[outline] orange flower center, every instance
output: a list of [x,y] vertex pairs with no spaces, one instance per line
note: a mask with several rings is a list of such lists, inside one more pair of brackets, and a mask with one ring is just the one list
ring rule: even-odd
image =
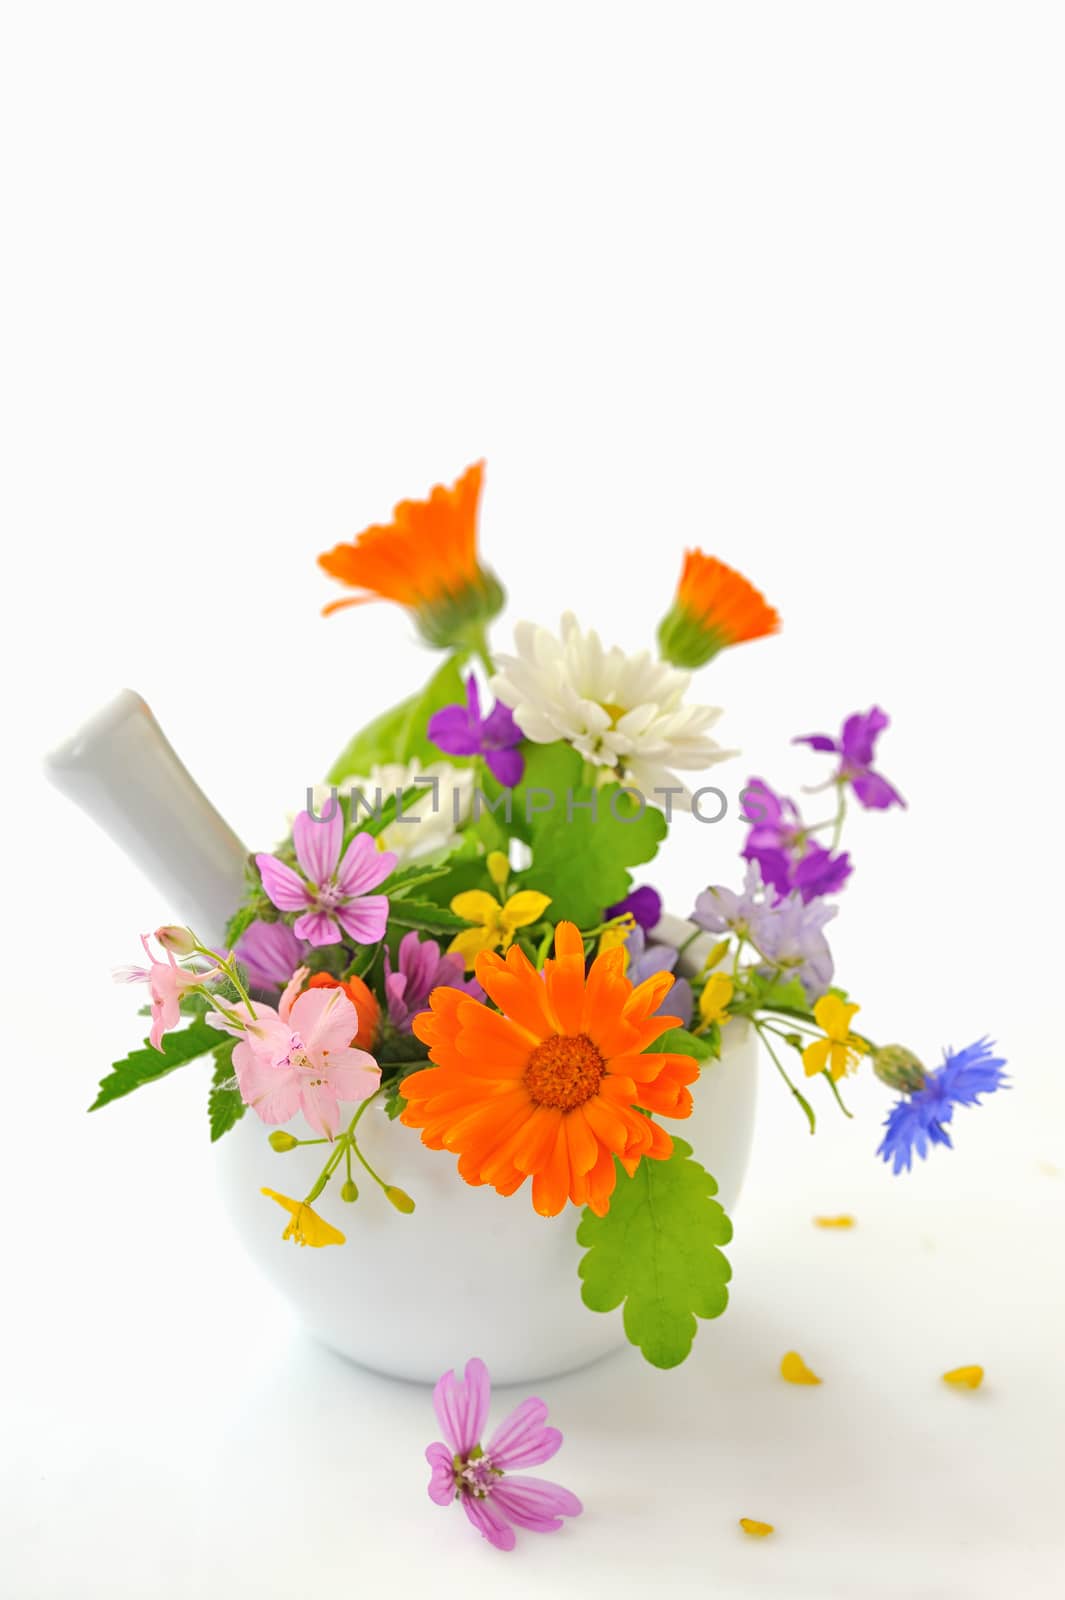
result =
[[605,1068],[604,1058],[586,1033],[574,1036],[554,1035],[539,1044],[530,1055],[523,1077],[524,1084],[535,1104],[569,1111],[584,1103],[597,1093]]

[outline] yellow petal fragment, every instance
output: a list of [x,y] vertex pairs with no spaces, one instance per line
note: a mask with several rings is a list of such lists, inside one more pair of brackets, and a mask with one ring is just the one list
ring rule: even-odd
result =
[[780,1367],[780,1374],[786,1381],[798,1385],[819,1385],[822,1381],[806,1364],[797,1352],[790,1351],[782,1359]]
[[498,941],[498,936],[491,930],[479,926],[458,932],[448,946],[448,953],[459,953],[464,959],[466,970],[473,971],[476,956],[483,951],[492,950]]
[[500,907],[496,899],[485,890],[469,890],[456,895],[451,902],[450,909],[466,921],[484,926],[495,926],[500,913]]
[[975,1390],[981,1385],[984,1377],[984,1369],[979,1365],[968,1365],[954,1369],[943,1374],[943,1381],[954,1387]]
[[728,938],[718,941],[712,948],[703,964],[703,972],[709,972],[719,964],[728,953],[730,948],[730,942]]
[[521,890],[510,897],[502,908],[500,919],[505,933],[511,933],[521,927],[527,926],[539,920],[545,910],[551,903],[551,897],[537,891],[529,890]]
[[856,1220],[853,1215],[845,1214],[834,1216],[816,1216],[813,1220],[815,1226],[827,1229],[850,1229],[856,1225]]
[[829,1038],[825,1037],[813,1041],[804,1048],[802,1055],[804,1071],[807,1076],[814,1076],[824,1071],[827,1064],[832,1046],[832,1042]]
[[820,998],[814,1005],[814,1015],[818,1025],[828,1037],[838,1042],[846,1041],[849,1033],[851,1021],[860,1008],[858,1004],[845,1002],[836,995],[829,994]]
[[699,1012],[702,1022],[706,1025],[727,1021],[727,1007],[733,997],[734,989],[733,980],[725,973],[714,973],[708,978],[699,998]]
[[262,1188],[262,1194],[272,1199],[288,1212],[291,1219],[283,1234],[284,1239],[292,1239],[302,1246],[317,1248],[346,1243],[345,1235],[322,1218],[306,1203],[296,1201],[269,1188]]
[[746,1534],[754,1538],[763,1538],[774,1532],[774,1525],[754,1519],[743,1517],[739,1518],[739,1525]]

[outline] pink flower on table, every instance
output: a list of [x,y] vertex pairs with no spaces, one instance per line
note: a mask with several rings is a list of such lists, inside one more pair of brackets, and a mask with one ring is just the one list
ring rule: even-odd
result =
[[437,1382],[432,1400],[446,1443],[434,1442],[424,1452],[432,1470],[428,1494],[437,1505],[447,1505],[458,1498],[470,1523],[496,1548],[509,1551],[515,1544],[514,1525],[537,1532],[561,1530],[564,1517],[580,1515],[582,1504],[570,1491],[550,1481],[512,1473],[512,1468],[538,1465],[552,1458],[563,1443],[560,1430],[546,1426],[547,1407],[541,1399],[528,1398],[503,1420],[483,1447],[480,1442],[487,1419],[491,1390],[489,1375],[483,1362],[476,1357],[467,1363],[463,1381],[451,1370]]
[[384,936],[388,913],[388,896],[368,894],[389,876],[397,860],[396,853],[378,850],[372,835],[357,833],[340,859],[344,827],[340,804],[334,801],[330,818],[319,822],[306,810],[296,818],[293,829],[294,846],[303,877],[270,853],[255,856],[266,894],[278,910],[302,912],[293,925],[294,935],[315,947],[339,943],[345,934],[357,944],[374,944]]
[[171,951],[166,950],[167,960],[163,962],[154,956],[148,942],[148,935],[141,935],[141,942],[149,961],[149,967],[127,966],[114,971],[115,981],[127,983],[146,982],[149,987],[152,1021],[149,1039],[151,1046],[162,1053],[162,1036],[177,1025],[181,1017],[180,1000],[183,993],[222,975],[222,969],[217,966],[196,971],[180,966]]
[[299,992],[309,973],[306,967],[297,969],[276,1008],[257,1002],[227,1006],[226,1014],[210,1013],[208,1021],[239,1038],[233,1052],[233,1065],[242,1099],[268,1124],[283,1124],[300,1110],[313,1131],[332,1139],[340,1126],[340,1101],[359,1102],[369,1097],[379,1086],[380,1070],[372,1055],[350,1044],[358,1030],[357,1010],[342,988],[317,988]]

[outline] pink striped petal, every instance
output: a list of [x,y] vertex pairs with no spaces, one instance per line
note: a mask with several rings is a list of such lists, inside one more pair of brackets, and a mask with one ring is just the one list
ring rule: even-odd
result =
[[331,1056],[325,1075],[340,1100],[348,1102],[359,1102],[373,1094],[380,1085],[380,1069],[372,1056],[363,1050],[350,1048]]
[[446,1440],[450,1443],[455,1453],[464,1456],[481,1440],[490,1402],[490,1379],[484,1363],[478,1358],[473,1358],[466,1364],[464,1380],[458,1380],[452,1369],[438,1381],[433,1394],[433,1404]]
[[543,1400],[533,1397],[523,1402],[502,1421],[488,1442],[485,1450],[495,1464],[508,1471],[516,1467],[525,1467],[541,1464],[556,1454],[562,1443],[562,1434],[558,1429],[545,1426],[547,1407]]
[[341,942],[342,936],[340,928],[332,915],[322,911],[310,911],[297,919],[293,926],[293,930],[297,938],[306,940],[313,947],[320,947]]
[[242,1098],[266,1124],[276,1125],[286,1122],[300,1109],[300,1089],[298,1076],[295,1072],[273,1067],[245,1041],[241,1041],[233,1049],[233,1063]]
[[529,1477],[507,1475],[493,1487],[492,1498],[511,1521],[521,1527],[538,1532],[558,1531],[563,1525],[562,1518],[580,1515],[583,1509],[580,1500],[568,1490],[552,1482]]
[[339,1052],[347,1049],[358,1030],[358,1018],[354,1004],[341,988],[313,988],[301,993],[292,1004],[288,1019],[293,1030],[301,1036],[305,1048],[314,1064],[324,1068],[323,1054],[327,1052]]
[[491,1499],[479,1499],[464,1494],[461,1502],[468,1519],[481,1535],[496,1548],[505,1551],[513,1550],[516,1541],[514,1530],[494,1506]]
[[353,896],[361,894],[376,887],[390,875],[398,859],[394,852],[377,850],[375,838],[366,833],[359,833],[352,839],[336,874],[336,883],[343,893]]
[[350,939],[359,944],[373,944],[383,938],[386,930],[389,906],[388,897],[383,895],[362,897],[336,909],[335,915]]
[[341,1117],[336,1091],[328,1081],[311,1082],[304,1078],[300,1083],[299,1104],[308,1125],[316,1132],[332,1140],[339,1129]]
[[444,1443],[435,1442],[426,1447],[425,1456],[432,1469],[428,1492],[429,1496],[437,1505],[448,1506],[456,1497],[456,1488],[454,1475],[452,1454]]
[[306,810],[297,816],[293,828],[293,839],[299,864],[310,881],[317,887],[332,880],[340,854],[344,827],[342,811],[339,802],[330,801],[331,815],[327,821],[318,821]]
[[304,882],[290,867],[270,854],[258,854],[255,859],[262,878],[264,890],[275,907],[284,911],[301,910],[313,902]]

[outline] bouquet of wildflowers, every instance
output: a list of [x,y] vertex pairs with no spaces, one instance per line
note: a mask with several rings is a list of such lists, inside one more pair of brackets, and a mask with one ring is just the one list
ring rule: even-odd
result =
[[624,1303],[626,1333],[656,1365],[673,1365],[689,1351],[697,1317],[716,1316],[727,1303],[729,1225],[697,1153],[677,1135],[730,1030],[753,1026],[812,1131],[818,1099],[841,1106],[846,1076],[866,1065],[895,1095],[878,1152],[900,1173],[937,1144],[950,1146],[953,1113],[1003,1086],[1005,1063],[983,1039],[929,1067],[915,1051],[855,1028],[858,1007],[837,983],[827,932],[853,868],[841,841],[848,804],[885,811],[905,803],[875,763],[888,718],[877,708],[847,717],[840,733],[802,736],[820,762],[828,815],[811,821],[760,777],[743,786],[744,864],[736,885],[693,885],[690,936],[712,946],[692,976],[677,973],[678,945],[655,939],[663,908],[654,887],[636,881],[659,848],[674,813],[722,796],[695,777],[728,756],[711,735],[719,710],[689,701],[690,677],[723,650],[776,631],[779,617],[748,580],[715,558],[690,550],[653,654],[606,646],[567,612],[558,631],[522,621],[509,651],[493,647],[487,629],[504,604],[501,583],[479,560],[476,533],[482,466],[318,558],[322,569],[354,592],[326,607],[327,613],[381,598],[403,605],[440,661],[420,692],[379,716],[352,739],[275,850],[255,855],[221,950],[186,927],[160,927],[142,965],[119,975],[150,988],[151,1038],[102,1080],[97,1107],[198,1058],[210,1057],[209,1128],[217,1140],[250,1111],[279,1155],[305,1143],[321,1145],[322,1170],[306,1195],[263,1192],[287,1214],[282,1238],[315,1248],[345,1243],[339,1222],[366,1182],[378,1184],[400,1214],[418,1203],[370,1166],[360,1146],[359,1119],[378,1101],[406,1137],[458,1163],[454,1182],[488,1186],[550,1219],[575,1206],[585,1304],[602,1312]]

